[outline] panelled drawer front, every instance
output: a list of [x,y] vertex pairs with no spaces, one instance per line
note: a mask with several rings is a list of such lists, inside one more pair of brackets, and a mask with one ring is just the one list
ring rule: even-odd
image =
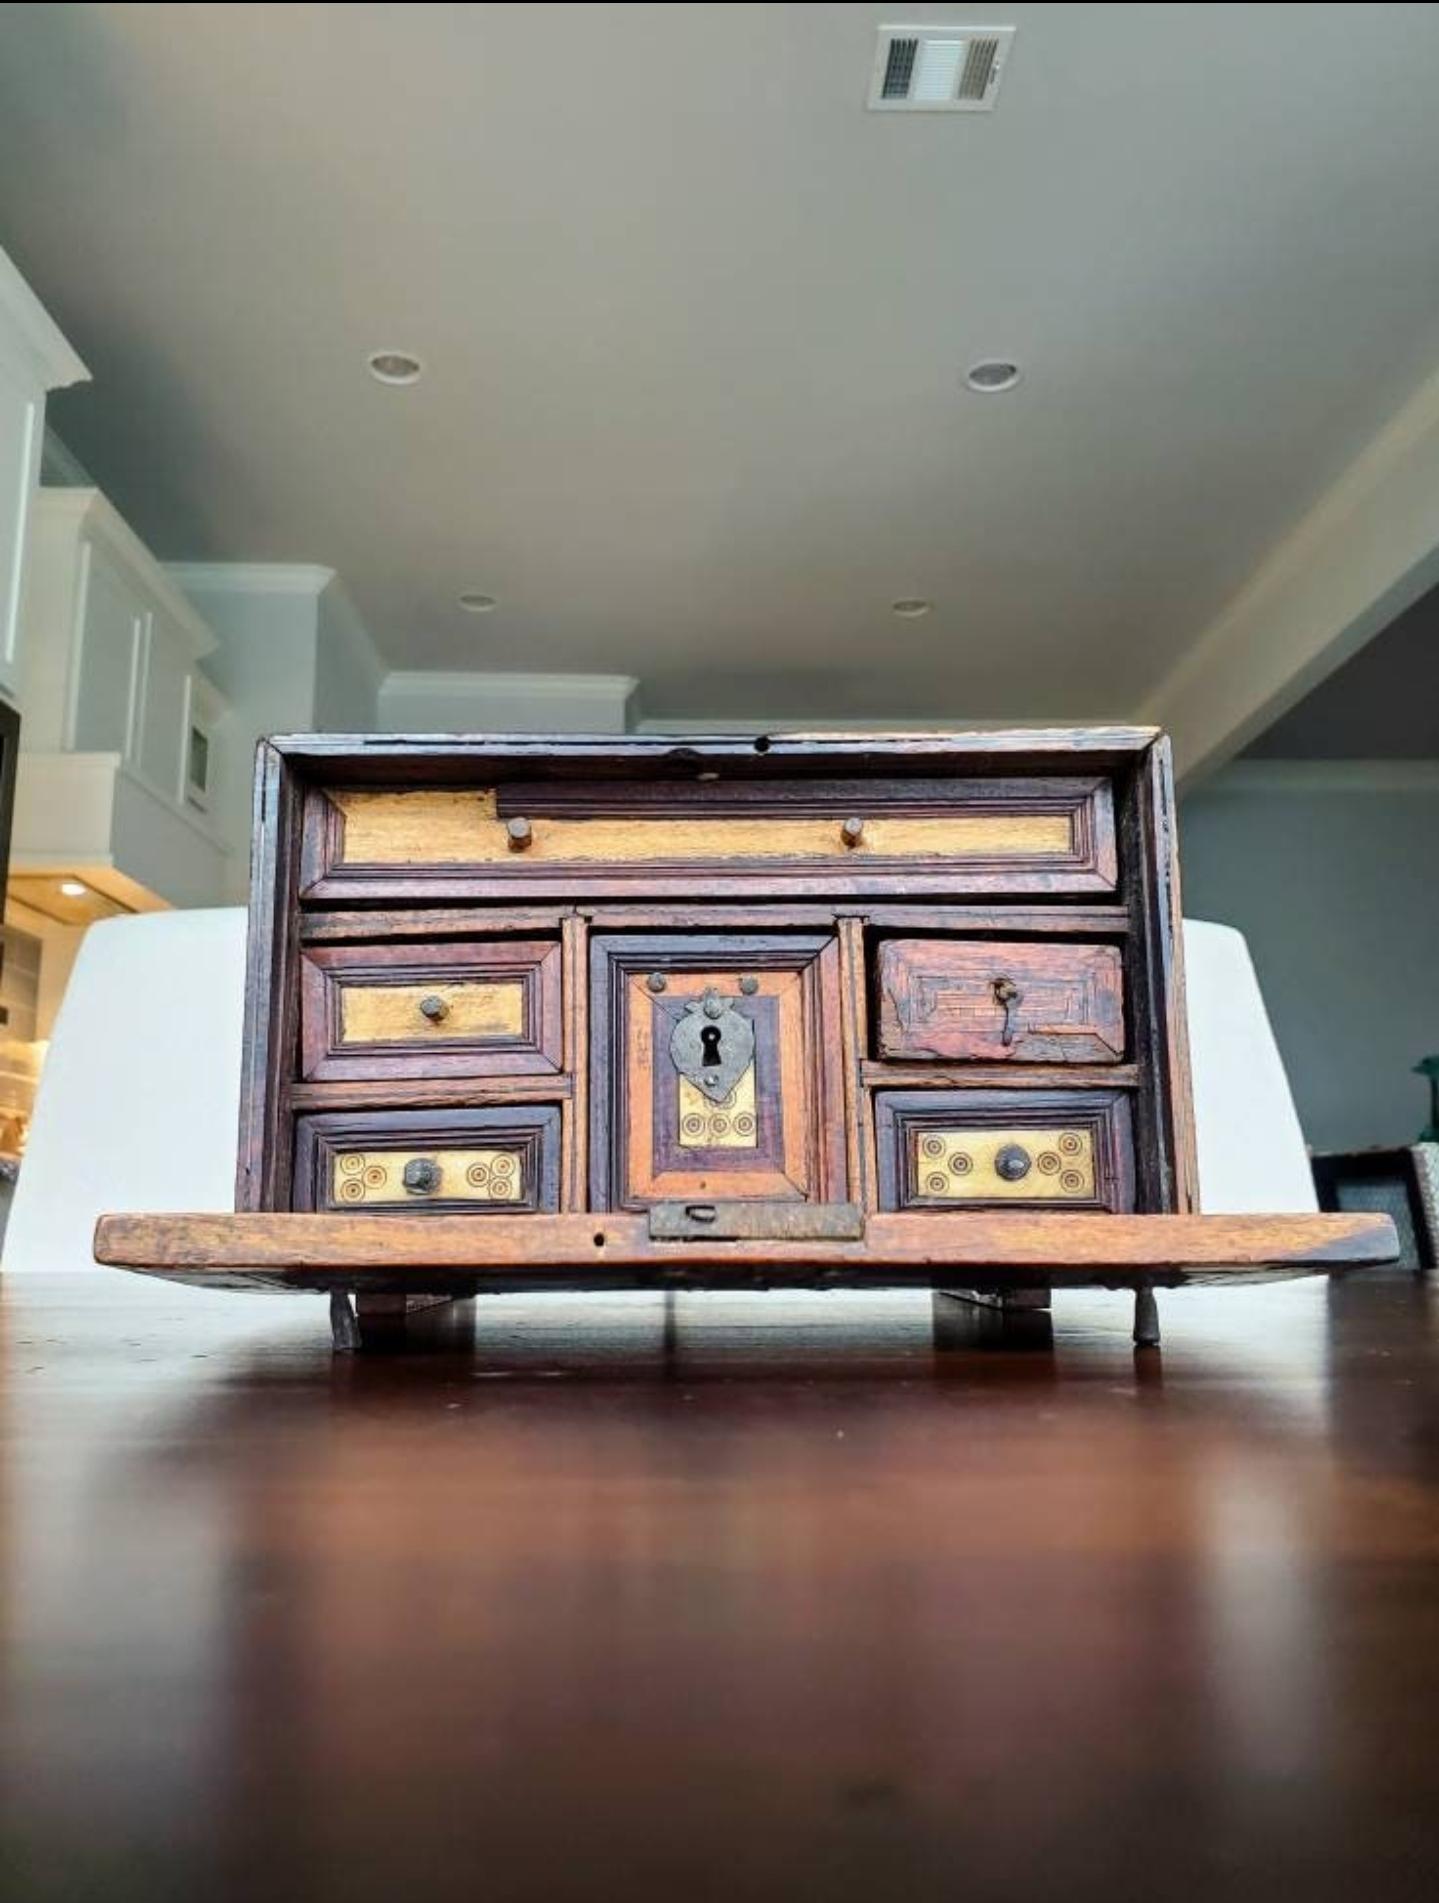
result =
[[1122,955],[1115,946],[1057,941],[1041,943],[907,939],[882,942],[876,961],[878,1000],[878,1054],[882,1059],[1036,1063],[1108,1063],[1121,1061],[1125,1051]]
[[559,1110],[552,1106],[521,1106],[489,1110],[321,1113],[296,1120],[295,1207],[325,1212],[383,1213],[432,1210],[453,1213],[521,1213],[556,1209],[558,1201]]
[[841,1200],[845,1172],[843,1079],[839,1061],[839,947],[829,935],[602,935],[591,941],[592,1190],[599,1205],[637,1209],[668,1200]]
[[1131,1211],[1134,1199],[1132,1126],[1128,1098],[1118,1091],[996,1091],[879,1092],[875,1099],[882,1208],[893,1210],[973,1206]]
[[498,940],[457,944],[327,945],[307,948],[302,967],[302,1074],[308,1082],[397,1076],[438,1077],[557,1072],[561,1065],[560,948],[556,942]]
[[1009,892],[1108,892],[1117,883],[1112,791],[1103,777],[809,781],[805,779],[610,783],[514,782],[492,787],[340,788],[312,794],[307,814],[304,879],[310,897],[381,896],[397,887],[482,895],[519,889],[548,894],[682,885],[689,892],[698,867],[753,892],[755,880],[781,875],[793,889],[830,890],[838,873],[850,888]]

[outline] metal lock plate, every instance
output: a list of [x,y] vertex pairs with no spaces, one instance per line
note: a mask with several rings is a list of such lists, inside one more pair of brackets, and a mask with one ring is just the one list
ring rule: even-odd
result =
[[759,1201],[735,1201],[714,1203],[665,1201],[651,1206],[649,1213],[649,1236],[654,1241],[861,1241],[865,1235],[864,1212],[856,1204]]
[[727,1098],[753,1061],[755,1046],[754,1026],[748,1018],[711,986],[701,999],[689,1001],[683,1016],[676,1024],[670,1038],[670,1057],[678,1072],[712,1102],[719,1102]]

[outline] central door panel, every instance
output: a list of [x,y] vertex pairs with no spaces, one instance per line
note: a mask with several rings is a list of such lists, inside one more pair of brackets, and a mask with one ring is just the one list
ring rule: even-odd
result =
[[635,1209],[670,1200],[839,1200],[844,1194],[844,1088],[840,1054],[838,951],[834,938],[816,935],[614,935],[598,935],[592,942],[592,1176],[596,1206]]

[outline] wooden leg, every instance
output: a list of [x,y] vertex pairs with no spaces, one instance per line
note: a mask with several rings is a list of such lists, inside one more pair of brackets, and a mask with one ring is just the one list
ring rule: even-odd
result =
[[1148,1285],[1142,1285],[1135,1291],[1135,1302],[1133,1340],[1137,1347],[1159,1347],[1161,1336],[1156,1297],[1153,1288]]
[[330,1299],[330,1315],[333,1351],[337,1354],[355,1352],[361,1345],[360,1332],[349,1292],[344,1290],[333,1290]]

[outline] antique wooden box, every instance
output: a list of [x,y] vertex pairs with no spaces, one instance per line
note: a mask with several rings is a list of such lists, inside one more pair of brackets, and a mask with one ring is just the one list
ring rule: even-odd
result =
[[537,1280],[910,1279],[1036,1295],[1059,1280],[1172,1281],[1195,1269],[1320,1266],[1384,1252],[1383,1225],[1365,1217],[1240,1233],[1189,1223],[1196,1202],[1169,747],[1155,730],[1113,728],[894,736],[285,738],[260,747],[236,1220],[184,1235],[113,1224],[101,1239],[107,1258],[179,1272],[249,1272],[359,1293],[362,1322],[405,1308],[412,1298]]

